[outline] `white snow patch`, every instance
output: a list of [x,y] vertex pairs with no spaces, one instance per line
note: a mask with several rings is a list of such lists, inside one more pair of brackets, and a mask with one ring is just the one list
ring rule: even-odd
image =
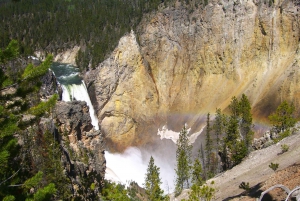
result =
[[[158,131],[157,135],[161,136],[160,137],[160,139],[169,139],[173,141],[176,145],[176,143],[179,138],[179,136],[180,132],[176,132],[171,130],[168,130],[166,125],[165,124],[162,128],[162,130],[158,129]],[[189,138],[190,143],[193,144],[197,138],[202,132],[205,126],[203,127],[202,127],[200,131],[197,132],[190,135]],[[187,131],[188,135],[191,129],[191,128],[188,128]]]

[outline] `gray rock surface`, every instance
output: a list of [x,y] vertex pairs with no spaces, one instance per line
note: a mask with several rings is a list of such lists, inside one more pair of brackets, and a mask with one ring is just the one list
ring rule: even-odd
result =
[[[104,144],[103,137],[100,131],[94,129],[91,123],[88,107],[85,102],[81,101],[63,102],[58,101],[56,105],[54,114],[55,116],[55,125],[56,125],[60,135],[60,143],[64,152],[62,161],[65,167],[66,172],[72,180],[73,188],[76,191],[80,190],[86,193],[87,198],[93,192],[85,192],[88,186],[90,186],[92,182],[96,185],[95,189],[103,185],[106,166],[106,162],[104,156]],[[84,177],[84,180],[80,179]]]

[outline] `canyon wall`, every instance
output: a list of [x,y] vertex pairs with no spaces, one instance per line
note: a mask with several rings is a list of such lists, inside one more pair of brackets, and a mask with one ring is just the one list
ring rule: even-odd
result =
[[186,122],[193,132],[198,131],[202,128],[205,115],[209,112],[214,113],[217,108],[226,109],[233,95],[239,97],[244,93],[249,97],[252,105],[254,117],[258,120],[264,120],[278,105],[283,100],[293,101],[298,111],[300,107],[299,62],[299,39],[300,35],[299,22],[299,8],[290,1],[277,1],[271,6],[260,1],[250,0],[231,1],[227,0],[213,0],[204,8],[192,9],[178,3],[173,7],[164,8],[160,11],[145,17],[138,28],[136,33],[131,32],[119,40],[119,44],[109,57],[94,70],[87,73],[85,79],[97,112],[101,129],[107,138],[107,142],[111,150],[122,150],[131,145],[141,145],[151,141],[156,135],[157,129],[165,125],[170,129],[179,131]]

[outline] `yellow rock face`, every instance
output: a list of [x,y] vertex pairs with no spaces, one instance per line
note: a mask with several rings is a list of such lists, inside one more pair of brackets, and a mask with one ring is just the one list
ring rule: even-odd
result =
[[184,9],[166,9],[152,16],[148,23],[144,20],[138,29],[139,45],[133,32],[123,37],[120,41],[118,46],[109,58],[100,65],[95,72],[91,72],[86,81],[94,80],[92,87],[96,103],[102,131],[106,134],[111,144],[112,149],[121,150],[131,145],[139,145],[149,142],[156,135],[158,126],[166,125],[173,130],[180,130],[185,122],[195,131],[200,129],[203,116],[208,112],[214,113],[217,108],[225,109],[233,96],[239,97],[244,93],[249,97],[256,119],[265,120],[282,100],[293,101],[299,110],[300,103],[299,66],[299,11],[292,3],[281,4],[278,0],[272,8],[260,3],[255,4],[251,1],[244,1],[234,3],[230,1],[229,3],[220,3],[210,4],[203,10],[197,10],[190,12]]

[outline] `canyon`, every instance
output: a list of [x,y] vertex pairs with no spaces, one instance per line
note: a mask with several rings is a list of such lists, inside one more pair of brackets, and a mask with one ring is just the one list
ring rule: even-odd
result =
[[300,97],[299,72],[299,7],[291,1],[277,1],[271,6],[260,1],[251,0],[233,1],[223,1],[213,0],[204,8],[195,9],[189,8],[178,2],[172,7],[161,8],[159,12],[146,15],[135,32],[131,32],[121,38],[118,45],[108,58],[95,69],[87,72],[84,78],[99,120],[101,131],[106,137],[107,145],[111,151],[122,151],[131,146],[142,146],[157,139],[157,131],[164,126],[171,130],[179,132],[185,123],[191,128],[191,134],[203,129],[205,116],[208,112],[214,113],[217,107],[225,111],[233,96],[240,97],[243,93],[247,95],[251,103],[254,118],[257,122],[266,123],[268,115],[284,100],[294,103],[297,111],[299,111]]

